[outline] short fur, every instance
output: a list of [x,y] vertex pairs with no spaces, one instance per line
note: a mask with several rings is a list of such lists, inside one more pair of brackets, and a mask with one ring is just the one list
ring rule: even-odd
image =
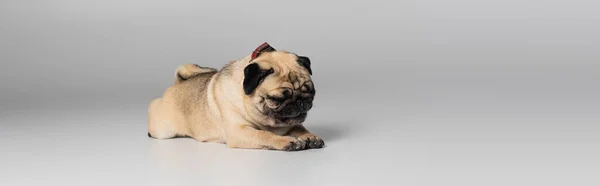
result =
[[[323,147],[324,143],[322,139],[308,131],[302,124],[311,107],[315,91],[311,78],[310,62],[308,58],[284,51],[268,51],[260,54],[257,58],[252,60],[250,55],[225,65],[220,71],[212,68],[203,67],[193,64],[184,65],[178,68],[175,83],[165,91],[162,97],[152,101],[149,106],[148,136],[159,139],[167,139],[182,136],[188,136],[200,142],[207,142],[226,143],[228,147],[237,148],[270,149],[289,151]],[[266,71],[273,71],[265,75]]]

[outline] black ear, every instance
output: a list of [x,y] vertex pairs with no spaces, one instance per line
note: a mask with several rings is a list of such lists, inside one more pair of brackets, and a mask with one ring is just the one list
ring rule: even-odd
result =
[[309,58],[304,56],[298,56],[297,62],[302,66],[306,68],[308,71],[310,75],[312,75],[312,71],[310,65],[311,67],[311,63]]
[[258,86],[268,75],[274,73],[273,69],[266,70],[260,69],[259,65],[255,63],[251,63],[245,67],[244,72],[243,88],[246,95],[251,95]]

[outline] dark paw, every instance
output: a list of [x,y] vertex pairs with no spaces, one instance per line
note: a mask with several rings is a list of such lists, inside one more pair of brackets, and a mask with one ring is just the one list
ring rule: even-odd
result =
[[288,143],[282,150],[287,151],[297,151],[302,150],[306,148],[306,143],[303,141],[295,139]]
[[306,146],[306,148],[314,149],[318,148],[322,148],[325,144],[323,140],[317,136],[313,135],[307,135],[309,136],[301,137],[301,140],[305,142]]

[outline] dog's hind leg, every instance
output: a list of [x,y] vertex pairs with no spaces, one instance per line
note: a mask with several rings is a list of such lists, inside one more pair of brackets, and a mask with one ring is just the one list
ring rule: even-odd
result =
[[187,137],[182,129],[176,125],[176,118],[172,116],[175,114],[164,109],[163,100],[160,98],[152,101],[149,106],[148,111],[148,137],[160,139],[165,139],[181,137]]

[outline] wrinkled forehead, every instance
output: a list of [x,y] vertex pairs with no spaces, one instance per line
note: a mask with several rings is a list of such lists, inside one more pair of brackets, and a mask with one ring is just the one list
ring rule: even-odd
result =
[[281,76],[289,76],[293,79],[299,79],[306,78],[310,79],[310,74],[306,73],[298,63],[298,57],[296,54],[284,51],[278,51],[272,52],[262,54],[262,55],[252,61],[258,62],[260,67],[263,69],[268,69],[273,68],[276,75]]
[[264,53],[253,61],[258,63],[261,69],[269,69],[273,68],[274,72],[271,76],[275,76],[278,78],[273,78],[273,81],[277,81],[278,85],[292,88],[298,88],[304,84],[311,81],[311,76],[303,68],[298,62],[298,56],[295,54],[283,51],[278,51],[274,52]]

